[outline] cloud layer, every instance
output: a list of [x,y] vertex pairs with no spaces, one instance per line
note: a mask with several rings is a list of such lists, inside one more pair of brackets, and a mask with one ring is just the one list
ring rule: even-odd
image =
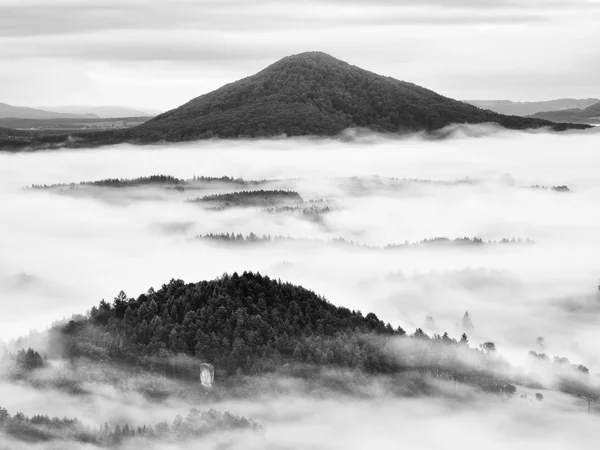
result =
[[[119,146],[93,150],[0,154],[0,201],[3,206],[0,228],[0,338],[9,339],[76,312],[83,312],[103,298],[109,301],[123,288],[131,298],[177,277],[189,282],[215,278],[224,272],[251,270],[310,288],[335,304],[374,313],[395,326],[460,336],[464,311],[469,311],[474,328],[468,332],[471,346],[492,340],[517,374],[537,373],[548,386],[558,374],[535,364],[526,354],[532,349],[588,366],[591,380],[597,381],[599,324],[597,251],[600,247],[600,164],[597,157],[598,130],[565,134],[507,131],[486,125],[454,128],[445,139],[434,140],[417,135],[398,138],[356,134],[347,141],[308,138],[241,141],[208,141],[179,145],[138,147]],[[35,373],[36,380],[82,378],[86,397],[0,378],[0,405],[12,412],[78,417],[87,425],[152,424],[186,414],[189,407],[222,409],[254,419],[265,426],[265,435],[251,440],[246,436],[219,435],[197,443],[209,448],[222,448],[225,441],[246,448],[335,448],[354,449],[403,443],[415,448],[566,449],[597,444],[597,415],[588,415],[585,401],[550,390],[543,390],[544,402],[534,400],[537,391],[520,385],[514,398],[505,400],[435,378],[427,379],[447,395],[437,398],[394,398],[385,377],[362,377],[361,399],[308,395],[298,380],[265,378],[257,382],[284,386],[280,395],[219,401],[171,397],[157,405],[132,388],[147,381],[111,368],[111,376],[130,388],[88,381],[98,368],[91,363],[80,368],[53,360],[50,368]],[[317,221],[282,212],[273,215],[258,208],[209,209],[186,200],[214,193],[258,188],[296,190],[305,201],[322,200],[333,209]],[[146,176],[163,173],[182,178],[226,175],[271,182],[243,187],[224,183],[181,191],[157,186],[109,188],[90,186],[28,189],[24,186]],[[477,236],[487,240],[517,237],[533,239],[536,243],[471,246],[420,246],[390,250],[318,244],[337,237],[373,246],[437,237]],[[316,239],[312,245],[290,242],[237,246],[192,239],[197,234],[225,232],[267,234]],[[125,449],[182,448],[189,444],[133,442]],[[401,357],[412,354],[405,339],[388,349]],[[0,441],[14,449],[48,448],[14,442],[2,435]],[[42,351],[44,334],[32,336],[29,342]],[[571,192],[556,192],[551,186],[567,185]],[[351,380],[351,373],[331,374]]]

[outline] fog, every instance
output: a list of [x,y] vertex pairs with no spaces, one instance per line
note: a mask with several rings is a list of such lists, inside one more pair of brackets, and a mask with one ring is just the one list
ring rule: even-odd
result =
[[[600,245],[600,160],[597,155],[600,130],[565,133],[505,131],[485,125],[449,129],[439,138],[416,135],[399,139],[358,132],[348,133],[344,139],[290,139],[218,141],[139,147],[122,145],[92,150],[64,150],[0,155],[0,302],[0,338],[8,342],[35,329],[43,331],[54,321],[88,310],[102,299],[110,301],[123,289],[131,298],[178,277],[188,282],[212,279],[226,272],[254,271],[309,288],[335,304],[376,314],[379,318],[412,333],[418,326],[428,332],[460,337],[462,315],[468,310],[475,328],[468,333],[472,347],[491,340],[516,370],[530,371],[529,349],[567,358],[597,374],[600,364],[597,352],[600,307],[598,253]],[[579,399],[546,390],[544,403],[514,397],[508,402],[476,392],[461,399],[388,399],[384,388],[370,400],[313,399],[290,391],[285,397],[202,405],[231,411],[257,420],[268,430],[256,448],[357,448],[408,443],[420,448],[445,447],[450,435],[460,448],[571,448],[599,441],[593,432],[597,415],[587,416]],[[191,403],[172,398],[158,408],[134,392],[124,396],[108,386],[96,390],[82,409],[82,401],[64,393],[31,389],[28,385],[1,382],[0,404],[12,413],[74,415],[96,427],[105,421],[153,424],[185,414]],[[288,211],[266,212],[264,207],[229,207],[218,210],[187,201],[211,194],[260,189],[296,190],[304,201],[332,209],[315,220]],[[158,173],[181,178],[227,176],[267,182],[249,186],[221,183],[177,190],[156,186],[115,188],[88,186],[24,189],[28,186],[150,176]],[[194,237],[213,233],[260,234],[298,239],[239,244]],[[385,250],[387,244],[415,243],[437,237],[483,239],[482,245],[413,245]],[[495,243],[510,238],[530,239],[533,243]],[[358,245],[336,245],[329,242],[340,237]],[[569,193],[550,189],[567,185]],[[544,336],[543,349],[535,341]]]

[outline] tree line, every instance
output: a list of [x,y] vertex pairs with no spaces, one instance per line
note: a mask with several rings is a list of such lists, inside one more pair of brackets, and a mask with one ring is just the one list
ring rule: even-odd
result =
[[36,415],[29,417],[19,412],[11,416],[5,408],[0,407],[0,432],[15,439],[32,443],[59,441],[67,441],[92,444],[105,447],[112,447],[139,438],[161,441],[173,440],[186,441],[200,438],[212,433],[236,430],[246,430],[256,432],[262,432],[262,426],[250,419],[227,412],[222,412],[212,409],[205,411],[201,411],[195,408],[190,409],[186,417],[177,415],[171,424],[165,421],[159,423],[154,426],[145,424],[136,426],[131,426],[127,423],[110,426],[106,423],[98,427],[85,426],[81,421],[75,418],[51,418],[46,415]]
[[396,244],[387,244],[383,246],[374,246],[360,243],[340,237],[327,240],[308,238],[298,238],[290,236],[263,234],[262,235],[251,232],[246,235],[239,233],[211,233],[195,236],[196,239],[240,244],[247,243],[259,243],[288,242],[317,244],[326,245],[340,245],[373,250],[391,250],[424,246],[436,246],[440,245],[463,246],[495,245],[518,244],[533,244],[534,240],[519,238],[505,238],[498,240],[486,240],[476,237],[461,237],[453,239],[445,237],[436,237],[414,242],[405,241],[404,243]]
[[229,193],[215,194],[209,195],[199,198],[188,200],[188,202],[195,203],[201,202],[212,203],[219,203],[226,206],[273,206],[285,201],[302,202],[303,200],[297,191],[277,190],[254,190],[252,191],[242,191]]
[[60,183],[48,185],[38,185],[34,184],[29,187],[32,189],[48,189],[60,187],[93,186],[116,188],[123,187],[132,187],[152,185],[161,185],[192,186],[205,183],[217,183],[241,185],[245,186],[252,185],[257,185],[266,183],[270,180],[245,180],[241,178],[234,178],[226,176],[217,177],[194,176],[190,179],[182,179],[168,175],[157,174],[148,176],[129,179],[125,178],[110,178],[92,181],[82,181],[78,183]]

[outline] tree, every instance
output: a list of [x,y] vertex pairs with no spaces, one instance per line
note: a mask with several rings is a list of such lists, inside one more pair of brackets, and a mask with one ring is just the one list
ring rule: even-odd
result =
[[7,410],[1,407],[0,408],[0,426],[1,426],[7,422],[10,418],[10,416]]
[[20,368],[26,370],[34,370],[43,367],[45,364],[43,359],[38,352],[31,348],[28,348],[26,351],[22,349],[17,352],[16,359],[16,365]]
[[474,327],[471,320],[470,316],[468,312],[465,312],[462,321],[462,326],[463,330],[468,331],[474,330],[473,329]]
[[425,339],[425,340],[429,339],[429,337],[421,328],[417,328],[415,331],[415,333],[413,335],[414,338],[421,339]]
[[495,343],[491,342],[486,342],[480,345],[481,350],[488,354],[494,353],[496,350],[496,348]]

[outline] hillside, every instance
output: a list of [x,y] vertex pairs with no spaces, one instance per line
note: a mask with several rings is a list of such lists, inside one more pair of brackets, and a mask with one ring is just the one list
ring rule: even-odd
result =
[[226,138],[279,136],[334,136],[350,127],[361,127],[380,132],[398,133],[436,130],[455,123],[475,124],[493,122],[510,129],[538,128],[547,126],[557,131],[573,128],[583,129],[586,125],[560,124],[538,119],[503,115],[442,96],[432,91],[411,83],[379,75],[352,65],[321,52],[308,52],[283,58],[254,75],[226,85],[210,93],[200,96],[177,108],[159,115],[141,125],[126,129],[73,133],[70,140],[66,134],[58,145],[56,137],[50,140],[43,136],[30,141],[28,146],[34,149],[62,146],[73,147],[87,147],[123,143],[144,144],[158,142],[178,142],[217,137]]
[[99,118],[95,114],[88,114],[61,113],[48,111],[27,107],[15,106],[3,103],[0,103],[0,118],[10,118],[33,119],[48,119],[71,118]]
[[[240,394],[253,384],[252,376],[262,378],[271,374],[284,374],[315,382],[315,386],[333,382],[326,372],[330,369],[349,370],[362,378],[362,374],[391,376],[401,395],[442,392],[427,381],[427,377],[473,385],[485,391],[505,394],[515,393],[511,382],[532,383],[523,376],[511,381],[506,375],[510,367],[508,361],[498,356],[494,342],[486,342],[473,349],[465,333],[457,341],[446,333],[429,336],[419,327],[409,337],[400,326],[394,328],[371,313],[366,314],[334,305],[310,290],[251,272],[223,274],[217,279],[188,284],[173,279],[158,290],[150,289],[135,300],[121,291],[111,304],[103,300],[84,315],[73,316],[72,320],[50,328],[46,357],[66,359],[75,365],[80,364],[86,367],[86,381],[94,379],[120,383],[125,379],[112,370],[152,373],[197,388],[199,368],[205,363],[213,364],[222,395],[230,389]],[[44,364],[38,353],[31,349],[21,352],[23,361],[13,369],[13,375],[20,379]],[[60,377],[45,377],[43,384],[82,393],[88,389],[77,376],[68,382]],[[152,383],[140,387],[145,394],[157,398],[164,397],[168,388]],[[351,385],[360,380],[352,376],[344,380],[339,379],[327,388],[353,391]],[[568,373],[587,373],[587,368],[558,360]],[[585,386],[570,384],[569,392],[580,392]],[[254,387],[269,390],[268,381]]]
[[537,113],[531,117],[558,122],[568,121],[573,123],[596,124],[600,124],[600,102],[598,102],[584,109],[572,109],[561,111],[548,111]]
[[465,100],[465,102],[483,109],[487,109],[501,114],[521,116],[529,116],[539,112],[560,111],[570,109],[583,109],[600,101],[600,99],[592,98],[582,99],[565,98],[561,99],[533,102],[517,102],[506,100]]
[[[234,387],[240,375],[262,375],[285,372],[305,378],[318,377],[319,367],[343,368],[381,375],[415,374],[418,378],[425,374],[436,373],[436,377],[459,380],[490,392],[502,392],[509,381],[495,372],[507,364],[502,358],[487,359],[487,353],[469,347],[466,334],[458,341],[449,337],[447,333],[430,337],[419,328],[409,338],[401,327],[394,328],[371,313],[367,314],[334,305],[307,289],[251,272],[226,275],[214,280],[187,284],[180,280],[173,280],[156,291],[152,289],[135,299],[129,298],[122,292],[110,303],[103,301],[85,316],[81,316],[51,330],[51,357],[63,357],[74,361],[83,359],[101,364],[135,367],[196,384],[200,364],[207,361],[214,366],[219,382]],[[410,388],[412,395],[422,389],[416,385]]]
[[152,142],[157,140],[180,141],[212,137],[271,136],[285,134],[289,136],[304,135],[335,135],[350,127],[364,127],[383,132],[403,132],[438,129],[454,123],[471,123],[496,122],[508,128],[519,129],[544,126],[548,123],[531,119],[504,116],[448,98],[414,84],[375,74],[320,52],[309,52],[284,58],[252,76],[227,85],[217,90],[194,99],[180,107],[162,114],[127,133],[128,138],[141,142]]
[[[114,358],[120,355],[130,359],[153,355],[183,353],[212,363],[222,371],[233,373],[237,370],[256,371],[286,359],[294,359],[294,353],[302,338],[309,339],[313,337],[331,338],[340,333],[373,332],[389,335],[404,334],[402,329],[395,330],[372,314],[365,316],[358,312],[333,305],[309,290],[287,283],[282,283],[265,276],[246,272],[241,275],[235,274],[210,281],[186,284],[180,280],[173,280],[155,292],[151,290],[135,299],[128,299],[123,293],[111,304],[102,301],[98,308],[92,308],[89,318],[83,322],[70,322],[62,331],[61,338],[74,337],[72,345],[68,347],[71,355],[103,347],[112,353]],[[98,340],[97,328],[102,329],[104,338]],[[112,338],[106,341],[104,332],[109,332]],[[102,356],[94,353],[93,358]]]

